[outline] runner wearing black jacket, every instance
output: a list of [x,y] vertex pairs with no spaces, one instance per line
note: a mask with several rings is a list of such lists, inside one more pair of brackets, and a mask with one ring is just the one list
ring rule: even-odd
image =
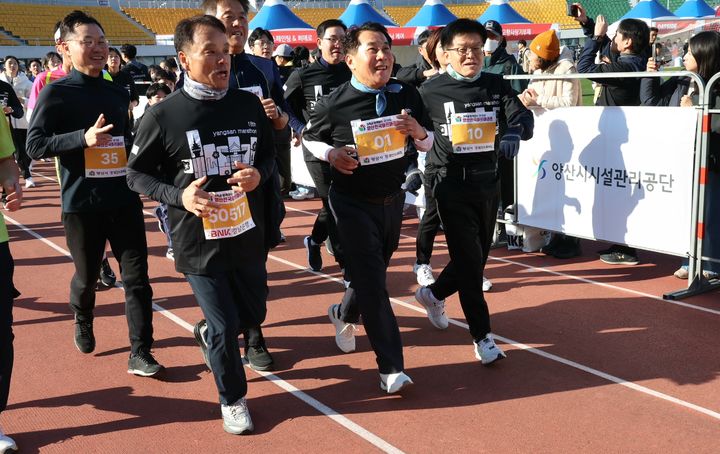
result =
[[71,282],[70,305],[75,315],[75,344],[82,353],[90,353],[94,350],[93,311],[95,304],[95,285],[98,279],[105,242],[109,240],[113,253],[119,261],[126,300],[126,313],[130,335],[131,350],[128,372],[149,377],[162,369],[150,352],[153,341],[152,312],[152,292],[148,277],[145,226],[141,200],[128,188],[125,177],[131,126],[128,121],[129,96],[126,90],[103,78],[102,70],[107,58],[108,48],[102,27],[95,19],[79,11],[74,11],[64,18],[61,24],[62,42],[72,59],[73,69],[68,76],[49,85],[41,93],[29,127],[27,147],[29,156],[36,159],[58,156],[61,178],[62,218],[68,244],[76,270]]
[[[402,344],[397,323],[388,298],[386,272],[391,256],[398,246],[405,197],[401,187],[407,162],[407,144],[410,136],[419,150],[428,150],[432,143],[432,136],[422,125],[430,129],[430,123],[419,95],[413,86],[389,80],[394,57],[390,48],[391,40],[382,24],[368,23],[349,31],[345,39],[346,60],[354,77],[317,102],[303,139],[308,149],[320,159],[328,161],[332,167],[332,181],[329,193],[329,202],[336,221],[341,243],[345,248],[346,265],[352,278],[348,292],[355,294],[355,298],[345,298],[343,302],[354,304],[361,315],[379,367],[381,389],[390,393],[397,392],[413,382],[404,372]],[[353,329],[338,319],[337,304],[328,309],[331,320],[336,328],[336,342],[354,350]],[[347,343],[337,341],[345,334]]]
[[448,321],[444,311],[444,299],[457,292],[473,338],[476,357],[484,364],[489,364],[506,356],[495,344],[491,332],[488,307],[482,291],[483,271],[488,257],[498,205],[498,155],[511,160],[517,155],[520,141],[532,138],[534,122],[533,115],[520,101],[509,83],[499,75],[482,72],[482,48],[487,35],[484,27],[475,21],[467,19],[457,19],[442,30],[441,41],[448,63],[447,72],[425,83],[419,91],[434,124],[435,140],[426,160],[435,168],[433,188],[439,214],[442,219],[451,260],[432,285],[418,288],[416,298],[427,310],[431,323],[440,330],[448,327]]
[[[305,123],[309,121],[317,101],[323,96],[328,95],[340,85],[350,80],[351,72],[345,63],[342,41],[346,31],[345,25],[337,19],[323,21],[317,28],[318,44],[321,54],[315,62],[291,74],[285,86],[285,97],[296,116],[303,118]],[[328,192],[331,181],[330,164],[317,158],[303,145],[303,155],[309,172],[322,203],[322,207],[316,218],[310,235],[305,237],[304,243],[307,250],[309,265],[314,271],[322,270],[322,258],[320,247],[329,237],[335,260],[341,269],[345,268],[343,249],[338,237],[336,225],[328,204]],[[349,276],[345,275],[345,281],[350,281]]]

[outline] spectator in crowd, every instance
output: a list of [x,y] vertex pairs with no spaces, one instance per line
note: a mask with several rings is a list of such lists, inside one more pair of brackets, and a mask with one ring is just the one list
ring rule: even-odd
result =
[[119,50],[111,46],[108,50],[108,58],[106,68],[111,77],[113,82],[126,90],[130,96],[130,100],[129,113],[131,119],[132,117],[132,109],[139,104],[139,96],[133,79],[129,73],[121,71],[121,66],[122,60]]
[[271,59],[274,48],[274,40],[270,32],[260,27],[254,29],[248,38],[248,44],[252,51],[253,55],[267,59]]
[[[582,93],[579,79],[571,79],[559,80],[539,80],[531,83],[528,88],[520,95],[520,99],[526,107],[537,106],[549,109],[582,105]],[[560,75],[577,73],[574,63],[567,59],[560,59],[560,49],[559,40],[554,30],[551,29],[536,36],[527,50],[528,68],[532,73],[546,75],[553,74]],[[563,259],[571,258],[581,254],[579,239],[555,232],[550,242],[543,250],[546,254]]]
[[159,82],[164,84],[169,87],[171,91],[175,91],[176,81],[177,83],[176,77],[174,72],[169,72],[162,69],[158,68],[154,73],[152,77],[152,82],[154,83]]
[[63,59],[58,52],[51,51],[47,53],[43,59],[42,64],[44,70],[50,72],[55,71],[61,67],[63,63]]
[[[10,118],[10,122],[12,133],[12,137],[15,144],[15,156],[22,175],[25,180],[25,188],[31,188],[35,186],[31,173],[31,165],[32,161],[27,154],[25,144],[26,142],[28,123],[26,114],[20,118]],[[18,59],[12,55],[5,58],[5,66],[4,70],[0,75],[1,80],[11,85],[24,110],[27,111],[27,104],[32,88],[32,84],[25,74],[19,71],[20,67]]]
[[530,73],[529,66],[529,60],[528,56],[529,50],[527,47],[527,44],[525,40],[518,40],[518,55],[517,60],[523,69],[524,73]]
[[[152,82],[146,91],[147,103],[144,110],[146,112],[148,108],[153,106],[159,103],[165,99],[165,97],[172,93],[172,89],[162,82]],[[135,134],[144,115],[144,114],[135,120],[133,131],[133,135]],[[169,235],[168,231],[163,230],[163,232]],[[162,218],[160,222],[164,222]]]
[[135,82],[147,82],[151,81],[148,67],[136,59],[137,55],[137,48],[131,44],[123,44],[120,49],[121,55],[125,65],[122,69],[122,71],[128,72]]
[[272,56],[278,67],[283,83],[285,83],[292,72],[295,68],[293,64],[294,59],[293,48],[287,44],[281,44],[273,51]]
[[307,47],[303,46],[296,46],[293,51],[294,55],[293,62],[293,66],[296,68],[300,68],[306,66],[311,63],[309,62],[310,56],[310,52]]
[[[706,185],[703,249],[703,256],[720,259],[720,114],[711,114],[708,148],[709,154],[707,166],[709,170]],[[640,98],[643,105],[692,107],[698,105],[698,88],[691,78],[680,78],[674,77],[662,82],[657,78],[642,78]],[[703,31],[692,37],[688,43],[688,50],[683,59],[685,69],[699,75],[706,84],[712,76],[720,72],[720,34],[715,31]],[[702,266],[705,279],[717,278],[720,271],[720,264],[714,262],[704,261]],[[717,86],[708,101],[713,109],[720,109],[720,91]],[[682,279],[688,279],[688,263],[687,258],[673,275]],[[657,71],[658,67],[654,59],[648,59],[647,71]]]
[[437,70],[439,74],[446,72],[447,61],[443,52],[440,39],[442,30],[442,26],[432,32],[428,39],[427,45],[428,49],[428,55],[433,65]]
[[175,74],[177,81],[180,76],[181,72],[179,68],[175,57],[170,57],[160,62],[159,66],[166,71],[170,72]]
[[426,80],[437,72],[428,57],[427,42],[432,30],[426,29],[417,38],[418,48],[418,55],[414,64],[400,69],[397,73],[396,78],[402,81],[418,87]]
[[[13,299],[20,296],[13,284],[14,263],[8,243],[9,237],[2,212],[0,212],[0,415],[6,408],[8,399],[14,359],[12,322]],[[4,118],[0,118],[0,191],[6,194],[0,208],[11,212],[20,208],[22,201],[22,191],[19,181],[19,172],[13,157],[14,147],[8,123]],[[22,106],[10,84],[0,81],[0,104],[3,116],[11,115],[16,118],[21,118],[24,114]],[[14,440],[8,436],[0,428],[0,452],[15,452],[18,448]]]
[[42,70],[42,64],[40,60],[36,59],[32,59],[29,64],[28,67],[27,75],[31,82],[33,82],[37,76]]
[[[640,72],[645,70],[648,59],[643,57],[649,42],[649,29],[646,23],[637,19],[625,19],[620,22],[616,34],[612,40],[607,36],[608,24],[603,15],[599,15],[596,22],[587,17],[585,9],[577,2],[579,16],[574,19],[580,23],[586,36],[588,36],[577,64],[578,73]],[[636,106],[640,104],[640,78],[624,78],[597,79],[593,81],[602,84],[596,106]],[[613,245],[608,249],[600,251],[600,260],[609,264],[635,265],[639,262],[636,249],[627,246]],[[595,63],[596,54],[604,47],[609,47],[611,55],[609,62],[600,64]]]

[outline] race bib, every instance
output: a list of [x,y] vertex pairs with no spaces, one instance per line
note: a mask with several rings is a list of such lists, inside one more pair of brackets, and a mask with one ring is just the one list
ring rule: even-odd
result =
[[126,176],[127,156],[123,136],[113,136],[111,140],[106,145],[90,147],[84,150],[85,166],[85,178],[108,178],[122,176]]
[[257,85],[253,85],[255,86],[246,87],[242,87],[240,88],[241,90],[249,92],[256,95],[259,98],[263,98],[263,93],[261,87]]
[[212,197],[212,201],[219,203],[220,207],[215,210],[209,217],[202,218],[204,230],[205,238],[210,240],[235,237],[255,227],[247,198],[246,193],[240,193],[229,190],[215,193]]
[[473,112],[469,113],[455,113],[450,116],[451,136],[451,140],[453,148],[453,153],[473,153],[493,151],[496,131],[496,120],[494,112]]
[[369,120],[357,120],[351,121],[351,126],[358,153],[358,158],[361,165],[370,165],[377,164],[397,159],[403,157],[405,152],[406,136],[400,132],[396,130],[394,124],[398,119],[397,115],[393,115]]

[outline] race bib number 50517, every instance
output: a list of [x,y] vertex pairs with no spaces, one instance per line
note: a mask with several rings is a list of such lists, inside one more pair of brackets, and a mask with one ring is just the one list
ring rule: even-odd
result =
[[255,227],[246,194],[235,192],[231,190],[214,193],[211,199],[221,205],[211,215],[203,219],[203,223],[205,238],[209,240],[234,237],[243,233]]

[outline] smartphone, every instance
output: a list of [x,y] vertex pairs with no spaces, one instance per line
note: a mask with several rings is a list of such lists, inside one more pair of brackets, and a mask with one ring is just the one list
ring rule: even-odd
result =
[[579,9],[577,5],[568,2],[567,7],[567,15],[571,17],[578,17],[579,15]]

